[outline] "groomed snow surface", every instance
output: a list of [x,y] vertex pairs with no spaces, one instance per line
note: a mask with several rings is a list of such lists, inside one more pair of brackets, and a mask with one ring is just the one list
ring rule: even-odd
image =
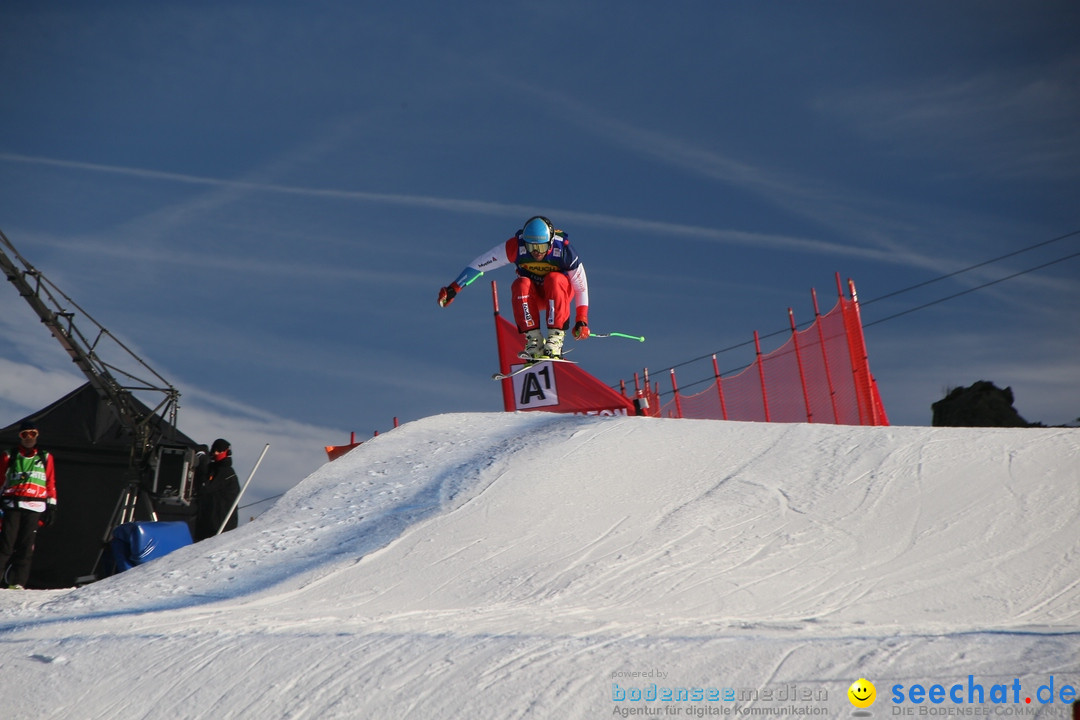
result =
[[[1080,429],[881,428],[494,413],[437,415],[382,434],[306,478],[253,523],[92,585],[66,591],[0,591],[0,717],[8,720],[152,718],[560,718],[754,716],[827,717],[971,714],[1068,717],[1068,691],[1080,685]],[[861,677],[876,685],[877,701],[864,711],[850,703],[846,690]]]

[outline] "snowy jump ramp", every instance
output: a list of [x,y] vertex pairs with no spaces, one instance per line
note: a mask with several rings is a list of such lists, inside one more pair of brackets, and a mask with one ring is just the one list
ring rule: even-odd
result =
[[[756,716],[826,717],[973,714],[1068,717],[1067,689],[1080,687],[1080,430],[854,427],[497,413],[436,416],[381,434],[309,476],[252,524],[92,585],[74,590],[0,592],[0,644],[5,718],[554,718]],[[852,706],[846,689],[861,677],[875,683],[878,699],[866,710]]]

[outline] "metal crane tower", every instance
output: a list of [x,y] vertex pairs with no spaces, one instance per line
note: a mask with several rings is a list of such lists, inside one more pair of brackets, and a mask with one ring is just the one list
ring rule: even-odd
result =
[[[190,457],[186,450],[168,446],[171,435],[175,434],[180,392],[70,298],[21,255],[4,233],[0,230],[0,269],[87,378],[100,397],[115,413],[121,425],[132,439],[126,491],[119,501],[106,537],[116,525],[133,520],[140,494],[147,491],[158,493],[163,467],[174,477],[168,497],[156,496],[158,501],[188,504],[190,500]],[[134,391],[158,397],[157,405],[151,407],[135,398]],[[106,345],[111,356],[120,356],[129,370],[101,357]],[[156,518],[154,506],[150,502],[150,514]]]

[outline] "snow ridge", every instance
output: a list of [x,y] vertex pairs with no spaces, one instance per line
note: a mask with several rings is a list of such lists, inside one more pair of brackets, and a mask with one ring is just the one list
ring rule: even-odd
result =
[[[888,686],[980,679],[988,685],[1017,679],[1033,690],[1051,676],[1080,687],[1080,596],[1075,561],[1080,555],[1080,431],[1072,429],[982,429],[872,428],[496,413],[435,416],[378,436],[299,483],[254,523],[76,591],[0,592],[0,660],[6,677],[5,717],[347,717],[387,715],[449,717],[606,717],[628,706],[613,698],[612,682],[732,688],[805,687],[828,696],[816,703],[831,717],[852,712],[845,688],[861,676],[878,683],[878,715],[888,714]],[[740,707],[773,707],[759,696]],[[32,689],[50,686],[48,703]],[[1054,705],[1032,709],[1049,718]]]

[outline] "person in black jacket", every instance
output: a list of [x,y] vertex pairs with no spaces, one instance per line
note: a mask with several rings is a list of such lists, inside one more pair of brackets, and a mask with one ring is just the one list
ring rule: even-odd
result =
[[[199,493],[196,523],[196,542],[215,536],[218,532],[239,495],[240,490],[238,478],[232,466],[231,446],[227,440],[219,438],[215,440],[210,449],[210,461],[206,478]],[[224,526],[225,531],[235,529],[238,525],[237,513],[233,510]]]

